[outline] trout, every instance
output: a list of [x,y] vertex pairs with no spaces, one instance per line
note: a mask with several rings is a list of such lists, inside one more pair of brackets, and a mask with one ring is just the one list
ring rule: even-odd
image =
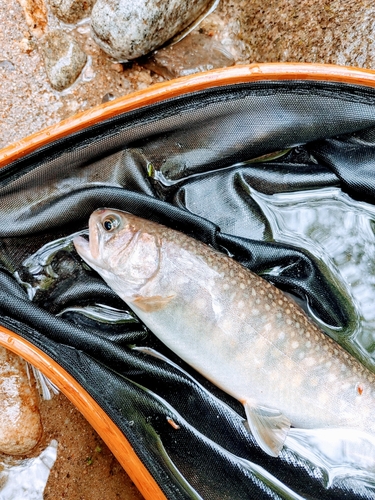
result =
[[299,306],[281,291],[231,258],[180,232],[124,212],[110,209],[99,209],[92,214],[89,221],[89,241],[81,236],[74,238],[75,248],[84,261],[102,276],[106,282],[128,305],[152,332],[174,352],[214,384],[243,404],[249,429],[261,448],[271,456],[278,456],[291,426],[308,429],[345,427],[375,433],[375,375],[315,326]]

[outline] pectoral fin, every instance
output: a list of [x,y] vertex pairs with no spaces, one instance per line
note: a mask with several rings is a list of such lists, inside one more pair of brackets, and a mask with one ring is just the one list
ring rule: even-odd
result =
[[277,410],[267,408],[258,406],[253,406],[245,402],[244,405],[245,411],[247,418],[247,422],[252,433],[257,442],[264,452],[272,456],[277,457],[283,446],[290,428],[291,423],[287,417]]
[[159,295],[146,297],[146,296],[137,295],[132,299],[132,303],[141,310],[145,312],[153,312],[161,309],[165,307],[176,295],[172,295],[164,297]]

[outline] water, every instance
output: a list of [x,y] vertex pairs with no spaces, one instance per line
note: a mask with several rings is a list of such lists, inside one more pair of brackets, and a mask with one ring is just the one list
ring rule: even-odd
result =
[[110,324],[118,324],[133,323],[136,321],[135,316],[126,311],[115,308],[109,306],[104,304],[96,303],[95,305],[79,306],[66,308],[55,315],[62,316],[66,313],[71,312],[78,313],[83,315],[98,322]]
[[[165,170],[169,169],[168,159],[165,159],[163,165],[157,169],[152,163],[148,163],[146,169],[148,177],[157,181],[159,188],[162,191],[169,187],[175,186],[199,177],[202,176],[202,171],[194,174],[190,172],[185,176],[175,175],[171,177],[165,174]],[[279,159],[287,155],[292,150],[289,148],[287,149],[281,150],[266,154],[225,167],[210,170],[210,174],[214,174],[214,173],[232,169],[235,167],[245,166],[249,164],[268,162],[274,160]],[[177,142],[176,145],[181,150],[182,145]]]
[[[306,249],[327,266],[337,283],[344,288],[354,306],[356,315],[353,330],[345,333],[360,358],[363,353],[373,371],[375,366],[375,310],[374,306],[375,288],[375,207],[366,203],[354,201],[337,187],[311,191],[268,195],[251,190],[251,196],[260,207],[270,224],[274,240]],[[332,331],[332,336],[336,336]]]
[[9,463],[5,462],[0,462],[0,496],[0,500],[15,500],[19,499],[26,500],[43,500],[43,493],[49,477],[50,471],[56,461],[58,444],[56,440],[52,440],[48,446],[36,458],[17,460],[13,458],[9,459]]
[[[88,234],[88,230],[83,230],[62,238],[51,241],[44,245],[33,254],[28,257],[23,261],[21,273],[17,271],[14,275],[15,279],[23,286],[27,293],[30,300],[33,300],[38,290],[47,290],[60,278],[53,268],[52,264],[57,254],[62,251],[72,254],[74,249],[73,240],[75,236]],[[69,268],[65,270],[69,273]],[[22,276],[26,275],[29,279]]]
[[[366,433],[355,429],[300,429],[292,428],[287,436],[281,456],[295,468],[297,462],[328,489],[345,484],[346,488],[358,490],[360,485],[364,491],[372,491],[375,487],[375,436]],[[282,498],[287,499],[301,499],[300,495],[282,483],[265,469],[257,464],[233,454],[216,444],[220,448],[222,454],[230,456],[230,460],[236,462],[239,468],[243,468],[259,479]],[[206,392],[209,399],[217,399],[185,371],[162,354],[152,348],[139,346],[134,346],[133,350],[147,354],[165,362],[191,379],[192,384],[199,385],[201,391]],[[143,387],[142,389],[166,406],[168,414],[173,415],[173,419],[185,426],[188,425],[167,402],[151,391]],[[235,414],[234,410],[226,405],[226,411]]]
[[[375,369],[375,309],[372,304],[375,293],[375,208],[368,204],[355,202],[337,188],[328,188],[315,191],[265,195],[251,189],[250,194],[269,221],[274,240],[307,249],[328,268],[334,280],[343,288],[353,303],[356,316],[351,331],[344,336],[358,352],[366,357],[366,364]],[[375,488],[375,437],[359,431],[344,429],[291,429],[281,454],[293,466],[298,462],[328,489],[338,484],[358,491],[358,484],[371,493]],[[62,278],[54,265],[57,256],[64,252],[72,259],[78,260],[73,249],[72,240],[77,234],[87,234],[86,230],[49,242],[23,262],[23,270],[15,276],[28,292],[29,298],[33,300],[38,290],[48,291],[49,287]],[[61,316],[69,312],[78,313],[102,323],[120,324],[136,320],[129,312],[98,303],[89,305],[68,307],[59,312]],[[260,479],[283,498],[301,498],[297,494],[260,466],[233,454],[230,459]],[[183,370],[157,351],[137,345],[134,349],[159,359],[179,370]],[[168,410],[179,423],[184,419],[168,406]],[[330,331],[329,325],[322,325],[326,331]],[[160,396],[150,393],[160,402]],[[161,444],[161,453],[166,453]],[[69,272],[69,262],[65,271]],[[333,337],[338,332],[331,331]],[[167,466],[173,468],[173,462]],[[223,449],[224,454],[230,453]]]
[[[244,470],[245,474],[249,473],[257,478],[266,485],[268,489],[287,500],[304,500],[301,496],[286,485],[282,483],[279,479],[270,473],[264,468],[255,463],[233,454],[218,444],[211,442],[211,445],[219,451],[221,455],[226,456],[229,461],[236,463],[237,467]],[[155,438],[157,441],[157,445],[167,467],[171,470],[178,481],[193,500],[198,500],[202,498],[191,486],[181,474],[169,456],[159,436],[155,432]],[[173,421],[178,423],[185,428],[190,428],[195,435],[200,435],[203,440],[209,439],[202,435],[195,429],[180,415],[176,411],[167,401],[145,387],[130,381],[149,394],[157,401],[165,407],[167,415],[171,416]],[[158,352],[150,348],[134,347],[133,350],[146,353],[164,361],[191,379],[193,385],[197,383],[187,372]],[[213,395],[209,393],[204,387],[198,384],[201,390],[207,393],[207,398],[213,398]],[[235,413],[232,409],[226,407],[228,411]]]

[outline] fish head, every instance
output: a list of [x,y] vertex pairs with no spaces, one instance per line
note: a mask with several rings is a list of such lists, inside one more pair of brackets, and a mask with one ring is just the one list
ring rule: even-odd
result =
[[89,241],[80,236],[74,238],[73,243],[78,253],[89,266],[96,270],[116,292],[117,287],[120,280],[122,288],[126,285],[135,291],[149,280],[153,278],[159,269],[160,261],[160,245],[158,236],[153,224],[141,218],[122,211],[104,208],[94,211],[89,220]]

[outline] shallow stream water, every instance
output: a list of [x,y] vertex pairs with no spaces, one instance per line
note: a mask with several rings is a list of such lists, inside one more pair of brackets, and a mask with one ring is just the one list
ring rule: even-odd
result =
[[[375,294],[375,234],[375,206],[356,202],[336,187],[312,191],[266,195],[251,189],[250,194],[269,222],[274,240],[295,245],[310,252],[328,268],[332,276],[352,300],[356,317],[352,323],[350,331],[338,331],[322,323],[311,310],[312,318],[319,323],[325,331],[335,337],[345,346],[349,346],[375,372],[375,310],[372,305]],[[297,458],[310,470],[320,470],[316,478],[328,488],[339,482],[344,483],[349,489],[353,483],[358,489],[358,481],[366,491],[375,487],[375,437],[356,431],[316,429],[310,430],[292,429],[288,437],[283,451],[284,459],[293,463]],[[61,277],[57,269],[69,271],[70,263],[66,267],[56,266],[56,258],[61,264],[64,254],[70,259],[76,260],[72,242],[73,237],[86,231],[81,232],[49,242],[24,261],[20,273],[16,273],[17,279],[26,289],[32,301],[38,293],[47,293]],[[68,307],[56,313],[63,317],[72,313],[79,314],[98,322],[119,325],[136,320],[128,311],[98,303],[89,305]],[[269,485],[284,498],[300,498],[298,494],[281,485],[278,479],[261,467],[239,457],[232,457],[242,467],[254,474]],[[146,354],[163,359],[163,355],[141,348]]]
[[[375,288],[375,207],[366,203],[354,201],[337,187],[304,192],[282,193],[269,196],[252,190],[251,196],[260,207],[270,224],[274,240],[296,246],[307,250],[327,266],[333,276],[351,299],[357,316],[350,331],[332,331],[332,336],[344,341],[348,340],[359,352],[364,354],[373,370],[375,366],[375,310],[374,306]],[[329,331],[329,325],[321,325],[324,329]]]

